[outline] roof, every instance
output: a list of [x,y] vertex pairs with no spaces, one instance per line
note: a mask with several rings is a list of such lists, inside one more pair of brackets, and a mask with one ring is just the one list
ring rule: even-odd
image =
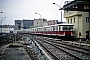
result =
[[[90,11],[90,7],[89,9],[85,9],[81,7],[84,5],[90,6],[90,2],[88,1],[84,1],[78,0],[80,1],[77,0],[75,1],[68,2],[67,0],[67,3],[63,6],[62,10],[66,10],[75,11],[85,11],[89,12]],[[75,7],[72,6],[77,6],[77,8]]]
[[[15,26],[13,25],[2,25],[2,28],[15,28]],[[1,29],[1,24],[0,27]]]

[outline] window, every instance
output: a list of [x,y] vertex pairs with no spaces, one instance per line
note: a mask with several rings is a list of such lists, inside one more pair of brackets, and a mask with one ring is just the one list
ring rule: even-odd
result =
[[86,17],[86,21],[88,24],[89,21],[89,17]]
[[68,18],[68,22],[69,24],[69,20]]
[[72,22],[72,17],[71,19],[71,24]]
[[86,39],[90,38],[89,37],[89,31],[86,31]]
[[59,26],[59,31],[61,31],[61,26]]
[[56,31],[58,31],[58,26],[56,26]]
[[87,4],[84,9],[89,9],[89,6]]
[[74,24],[75,22],[75,17],[74,19]]
[[46,28],[44,28],[44,31],[46,31]]
[[55,31],[55,27],[53,27],[53,31]]

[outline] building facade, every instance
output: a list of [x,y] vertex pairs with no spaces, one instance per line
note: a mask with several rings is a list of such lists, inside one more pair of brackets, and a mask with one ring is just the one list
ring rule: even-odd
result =
[[22,20],[21,28],[22,27],[24,29],[29,29],[31,27],[29,26],[34,26],[34,21],[32,20]]
[[89,31],[90,28],[89,23],[90,25],[89,18],[89,13],[88,12],[74,11],[69,11],[64,13],[64,17],[66,18],[66,23],[73,24],[74,24],[74,29],[73,29],[75,32],[75,36],[79,38],[86,38],[86,34],[88,33],[89,34],[90,29]]
[[51,20],[47,21],[48,25],[53,25],[58,23],[58,20]]
[[48,21],[45,19],[34,19],[34,27],[36,27],[47,26],[51,25],[58,24],[58,20],[48,20]]
[[73,24],[74,24],[75,37],[76,36],[78,38],[90,38],[90,12],[87,10],[90,10],[90,8],[88,4],[90,3],[83,1],[73,1],[69,3],[65,5],[64,4],[63,10],[64,8],[64,18],[66,18],[66,23]]
[[15,20],[15,30],[20,30],[21,29],[21,25],[22,21],[20,20]]
[[32,20],[28,20],[24,19],[22,20],[15,20],[15,30],[25,29],[29,29],[31,27],[29,26],[34,26],[34,21]]
[[2,25],[2,28],[0,25],[0,33],[10,33],[11,30],[14,30],[14,27],[16,26],[12,25]]
[[47,26],[48,24],[47,25],[47,21],[48,20],[44,19],[38,18],[40,19],[34,19],[34,27],[36,27]]

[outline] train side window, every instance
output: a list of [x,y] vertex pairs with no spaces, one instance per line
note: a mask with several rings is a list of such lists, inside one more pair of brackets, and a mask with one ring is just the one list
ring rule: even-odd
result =
[[56,26],[56,31],[58,31],[58,26]]
[[53,27],[56,29],[53,31],[57,31],[57,26]]
[[53,31],[55,31],[55,27],[53,27]]
[[49,26],[48,31],[50,31],[50,27]]
[[47,31],[47,27],[46,26],[45,31]]
[[50,31],[49,27],[47,27],[47,31]]
[[59,31],[61,31],[61,26],[57,26],[59,27],[58,30]]
[[51,31],[53,31],[53,27],[51,27]]
[[46,31],[46,28],[44,28],[44,31]]

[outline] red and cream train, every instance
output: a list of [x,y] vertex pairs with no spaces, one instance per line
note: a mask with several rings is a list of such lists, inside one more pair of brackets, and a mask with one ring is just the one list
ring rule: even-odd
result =
[[18,33],[28,34],[26,33],[30,34],[37,35],[47,36],[51,36],[59,38],[69,38],[74,37],[74,35],[73,26],[75,25],[71,24],[54,24],[56,25],[52,25],[39,27],[27,29],[23,29],[18,31]]

